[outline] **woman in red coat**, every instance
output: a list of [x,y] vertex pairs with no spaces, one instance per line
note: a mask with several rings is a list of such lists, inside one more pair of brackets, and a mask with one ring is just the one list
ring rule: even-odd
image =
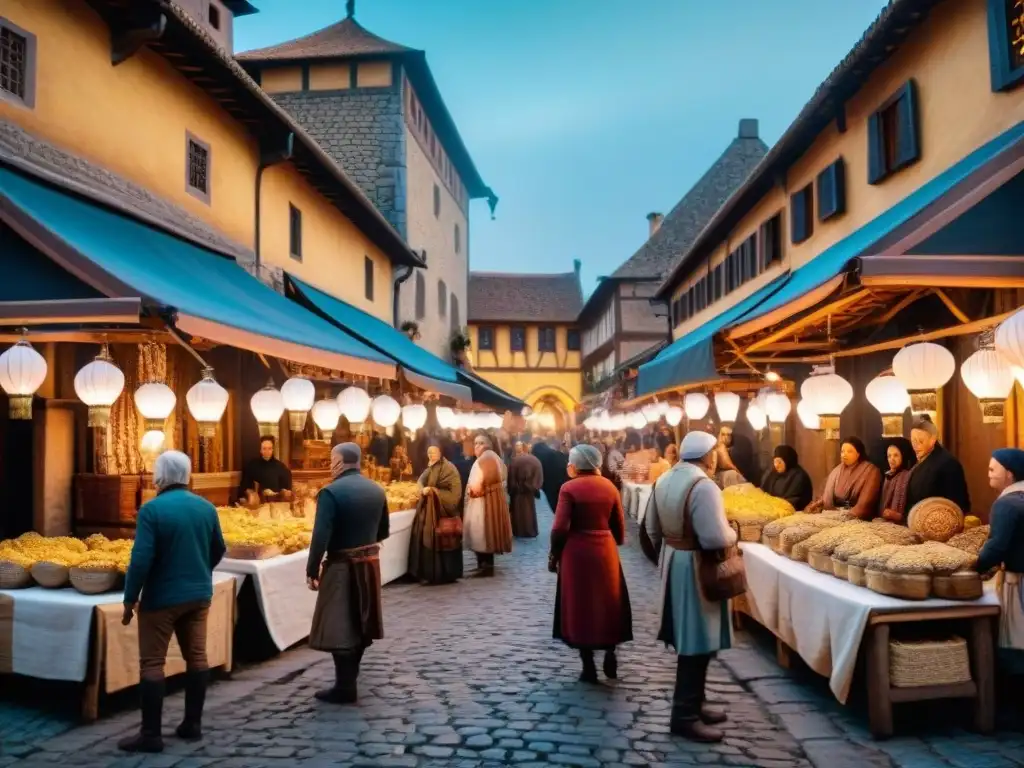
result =
[[604,650],[604,673],[610,680],[617,677],[616,645],[633,639],[630,601],[617,549],[624,542],[625,524],[620,496],[612,483],[600,474],[601,457],[598,450],[588,445],[578,445],[569,454],[569,469],[571,480],[563,485],[559,495],[551,537],[550,570],[558,572],[553,637],[580,651],[583,667],[580,679],[585,682],[598,682],[593,651]]

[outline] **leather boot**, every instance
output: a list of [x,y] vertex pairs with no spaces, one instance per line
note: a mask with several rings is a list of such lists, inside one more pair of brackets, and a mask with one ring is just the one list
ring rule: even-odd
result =
[[185,706],[184,719],[176,730],[176,735],[180,738],[187,741],[197,741],[202,739],[202,717],[210,674],[208,670],[192,671],[186,674],[185,691]]
[[711,657],[707,655],[701,669],[700,678],[700,690],[701,694],[700,715],[700,720],[706,725],[718,725],[727,722],[728,718],[727,714],[721,709],[708,706],[706,699],[706,689],[707,675]]
[[702,722],[700,716],[703,693],[700,684],[702,679],[701,668],[706,662],[707,657],[695,657],[679,656],[677,660],[677,672],[671,712],[670,729],[672,733],[699,743],[715,743],[721,741],[725,735],[719,730],[711,727]]
[[606,677],[611,680],[617,679],[617,660],[615,648],[611,648],[605,652],[603,666],[603,670]]
[[162,713],[165,685],[164,681],[142,680],[139,685],[141,704],[141,728],[138,734],[121,740],[118,744],[118,749],[128,752],[137,753],[161,753],[164,747],[162,736]]
[[581,650],[580,655],[582,663],[582,671],[579,680],[586,683],[598,683],[597,671],[594,659],[593,651],[589,650]]
[[332,688],[316,692],[314,695],[316,699],[327,703],[342,704],[356,703],[355,671],[351,656],[346,654],[332,654],[335,666],[335,683]]

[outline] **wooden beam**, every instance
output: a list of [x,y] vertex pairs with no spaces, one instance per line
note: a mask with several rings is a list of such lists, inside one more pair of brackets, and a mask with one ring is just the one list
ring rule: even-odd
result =
[[142,47],[161,38],[165,34],[167,23],[166,14],[158,12],[152,15],[148,13],[142,18],[114,24],[111,30],[111,59],[112,65],[117,66],[135,55]]
[[875,324],[884,324],[888,322],[898,314],[923,296],[924,290],[915,290],[903,297],[897,304],[892,307],[879,318],[875,322]]
[[[870,293],[867,289],[859,289],[820,308],[800,319],[747,346],[744,352],[749,353],[766,347],[776,342],[798,334],[800,330],[824,319],[830,315],[837,314]],[[732,338],[728,340],[732,345]]]
[[734,352],[737,358],[745,363],[748,367],[750,371],[756,375],[761,375],[762,372],[760,371],[749,361],[744,352],[733,340],[726,338],[727,342]]
[[1024,275],[1014,276],[982,276],[960,275],[902,275],[868,276],[862,274],[860,280],[861,284],[867,287],[897,287],[918,288],[925,287],[998,289],[1013,288],[1024,288]]
[[966,323],[970,322],[970,318],[957,306],[941,288],[933,288],[932,293],[937,295],[950,312],[962,323]]
[[[168,334],[147,330],[116,329],[96,328],[87,330],[49,331],[34,331],[30,329],[25,336],[34,343],[77,343],[100,344],[105,342],[112,343],[138,343],[152,338],[163,339]],[[20,333],[0,332],[0,343],[15,343],[23,337]]]
[[728,332],[728,337],[732,339],[745,337],[764,329],[785,321],[793,315],[810,308],[827,298],[843,284],[845,277],[845,273],[836,276],[825,283],[766,314],[736,326]]
[[0,326],[28,326],[48,324],[66,324],[115,323],[135,324],[139,322],[141,311],[141,298],[114,298],[106,299],[49,300],[35,301],[10,301],[0,302]]

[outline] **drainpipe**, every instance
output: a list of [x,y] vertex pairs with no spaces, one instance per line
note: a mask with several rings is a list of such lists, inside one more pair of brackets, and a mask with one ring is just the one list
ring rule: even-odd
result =
[[261,191],[263,174],[266,169],[274,165],[290,160],[293,156],[294,140],[294,133],[289,132],[285,138],[283,145],[270,150],[261,148],[260,163],[257,170],[255,182],[255,199],[254,245],[255,265],[257,269],[261,266]]
[[415,268],[412,266],[406,266],[399,269],[397,277],[395,277],[393,285],[393,324],[395,328],[400,328],[399,305],[400,293],[401,285],[411,277]]

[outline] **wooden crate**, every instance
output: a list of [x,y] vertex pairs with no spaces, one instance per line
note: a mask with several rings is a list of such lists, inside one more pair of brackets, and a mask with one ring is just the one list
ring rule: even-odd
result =
[[196,473],[192,475],[190,485],[192,492],[205,498],[216,506],[230,506],[237,500],[236,495],[241,479],[241,472],[219,472],[217,473]]
[[143,478],[138,475],[99,475],[82,473],[74,477],[75,522],[77,528],[84,524],[91,524],[109,526],[134,526],[140,502],[140,494]]

